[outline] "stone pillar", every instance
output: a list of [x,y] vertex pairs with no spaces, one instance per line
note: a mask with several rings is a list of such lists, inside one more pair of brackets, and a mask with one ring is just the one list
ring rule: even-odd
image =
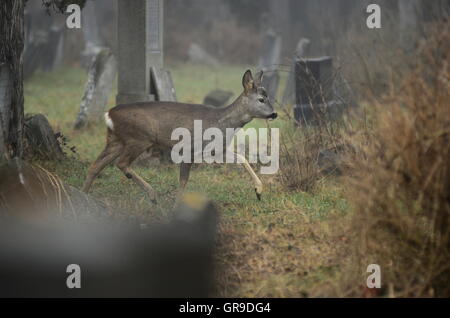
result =
[[117,104],[151,101],[155,100],[155,87],[152,81],[150,69],[152,67],[163,68],[163,0],[118,0],[118,51],[118,94],[116,98]]

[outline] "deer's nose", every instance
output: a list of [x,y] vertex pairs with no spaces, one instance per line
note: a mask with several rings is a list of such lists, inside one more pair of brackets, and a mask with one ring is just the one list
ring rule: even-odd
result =
[[271,119],[272,119],[272,120],[277,118],[278,116],[276,112],[273,113],[266,118]]

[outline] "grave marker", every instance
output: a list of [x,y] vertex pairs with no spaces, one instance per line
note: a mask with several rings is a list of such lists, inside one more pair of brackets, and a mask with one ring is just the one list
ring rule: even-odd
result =
[[118,79],[118,94],[116,98],[118,104],[151,101],[156,100],[157,92],[155,91],[156,87],[152,81],[151,71],[151,67],[158,68],[163,68],[163,4],[162,0],[136,0],[130,1],[122,0],[118,0]]
[[288,78],[283,96],[281,106],[284,107],[288,104],[295,102],[295,70],[296,64],[299,60],[305,56],[308,47],[310,43],[310,40],[305,38],[301,38],[298,43],[294,54],[290,69]]
[[102,117],[116,76],[117,70],[116,60],[109,49],[103,49],[99,52],[98,52],[92,62],[88,72],[88,80],[86,84],[85,92],[80,105],[80,110],[74,125],[74,129],[79,129],[85,126],[89,122],[97,121]]
[[296,105],[294,109],[294,117],[297,124],[302,124],[315,123],[322,119],[334,119],[342,112],[343,104],[335,100],[333,83],[334,79],[333,74],[333,65],[331,57],[325,57],[301,59],[297,61],[295,69],[296,83]]
[[266,32],[264,36],[263,43],[262,55],[260,58],[258,69],[264,71],[264,75],[262,85],[266,90],[270,100],[274,101],[276,97],[277,89],[278,91],[279,80],[278,69],[280,62],[282,43],[281,37],[277,34],[276,34],[274,30],[270,28]]

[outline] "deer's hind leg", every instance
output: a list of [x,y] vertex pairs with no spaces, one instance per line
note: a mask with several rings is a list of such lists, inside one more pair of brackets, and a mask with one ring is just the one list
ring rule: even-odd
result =
[[184,192],[186,186],[189,179],[190,172],[192,165],[192,163],[187,163],[181,162],[180,167],[179,186],[179,187],[175,202],[175,207],[176,207],[182,196]]
[[83,186],[82,191],[86,193],[88,192],[94,180],[105,167],[112,162],[119,156],[121,152],[124,147],[122,143],[121,143],[111,135],[108,135],[107,139],[107,143],[104,149],[95,161],[90,167],[85,181]]
[[135,144],[127,144],[124,149],[122,153],[116,162],[116,166],[124,173],[126,177],[133,180],[137,184],[146,192],[147,192],[152,202],[156,204],[156,194],[153,188],[130,167],[131,163],[141,154],[145,151],[151,149],[152,145],[145,145],[137,143]]

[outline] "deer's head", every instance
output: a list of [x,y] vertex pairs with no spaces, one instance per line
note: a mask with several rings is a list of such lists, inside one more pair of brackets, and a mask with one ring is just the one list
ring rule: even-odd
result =
[[263,76],[263,71],[260,71],[257,75],[254,81],[251,71],[247,70],[243,77],[242,82],[244,89],[244,95],[247,100],[247,105],[246,105],[249,115],[253,118],[274,119],[277,118],[277,114],[269,100],[268,96],[265,90],[261,85]]

